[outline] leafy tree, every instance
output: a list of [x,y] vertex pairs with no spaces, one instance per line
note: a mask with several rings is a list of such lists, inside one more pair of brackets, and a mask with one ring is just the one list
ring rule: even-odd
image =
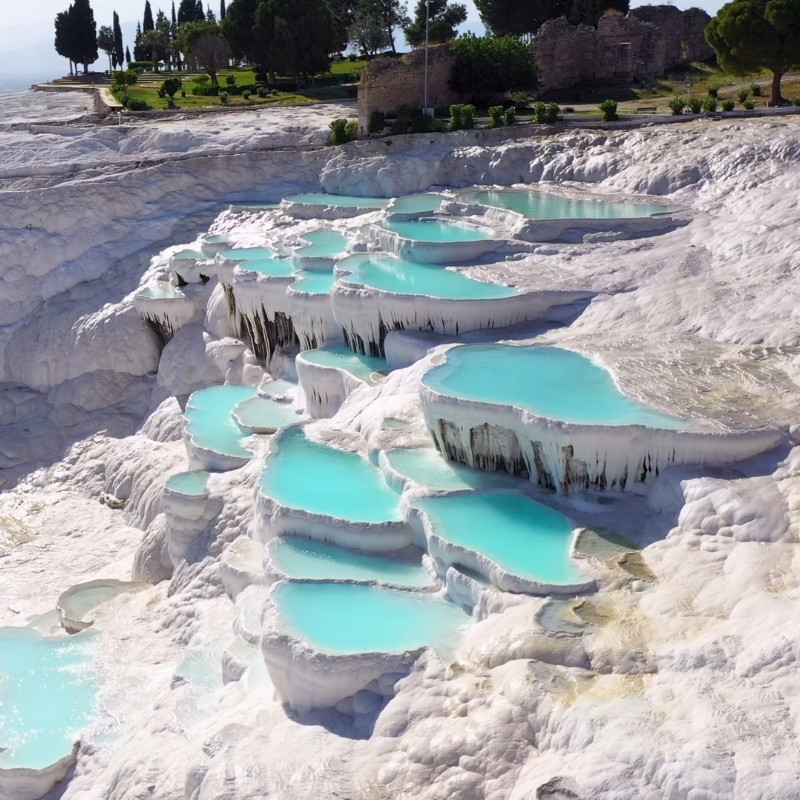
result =
[[405,38],[411,46],[417,46],[425,42],[426,34],[426,16],[429,42],[438,43],[451,40],[456,36],[455,28],[460,24],[466,21],[467,15],[466,5],[457,3],[449,4],[447,0],[418,0],[414,13],[414,19],[404,27]]
[[[97,31],[93,12],[88,0],[75,0],[68,10],[57,15],[55,21],[55,48],[57,53],[66,57],[76,64],[82,63],[84,74],[88,73],[88,65],[98,59]],[[72,65],[70,71],[72,75]]]
[[224,20],[226,15],[226,5],[225,0],[220,0],[219,20],[220,22]]
[[122,65],[124,58],[123,38],[118,15],[114,10],[112,27],[114,39],[114,56],[118,65]]
[[361,53],[368,57],[372,57],[391,44],[384,21],[378,12],[370,4],[364,3],[356,7],[348,33],[349,41],[353,43]]
[[246,59],[257,67],[257,71],[266,72],[269,68],[269,60],[260,35],[255,29],[255,14],[260,0],[233,0],[227,8],[225,17],[220,26],[221,33],[230,46],[235,57]]
[[400,0],[373,0],[372,4],[383,22],[389,41],[392,53],[396,54],[396,50],[394,38],[394,29],[399,28],[404,29],[411,22],[406,14],[404,5],[401,5]]
[[134,57],[134,61],[144,61],[149,60],[150,54],[148,49],[142,44],[142,36],[143,36],[140,23],[137,22],[137,27],[134,42],[134,49],[133,53]]
[[[545,20],[551,18],[553,3],[549,0],[534,0],[532,4],[521,3],[517,0],[474,0],[481,20],[489,33],[495,36],[500,36],[509,34],[522,35],[534,32]],[[562,14],[568,12],[568,7],[560,9]],[[565,6],[565,1],[560,4]]]
[[534,55],[532,49],[520,39],[510,35],[498,38],[478,37],[468,33],[453,42],[450,47],[455,59],[450,79],[450,86],[455,91],[473,96],[480,105],[485,105],[498,95],[511,91],[527,90],[536,87],[537,77]]
[[215,22],[197,22],[195,23],[186,23],[182,28],[180,44],[189,61],[193,63],[196,68],[208,74],[213,85],[218,85],[218,71],[228,66],[231,56],[231,49],[228,43],[221,35],[219,27]]
[[114,34],[112,28],[108,26],[101,26],[97,35],[97,44],[98,48],[106,53],[109,59],[109,70],[113,70],[112,61],[112,56],[115,52],[115,45]]
[[142,34],[147,33],[155,28],[150,1],[151,0],[145,0],[144,12],[142,26]]
[[69,60],[69,65],[70,75],[73,76],[73,50],[71,46],[70,36],[69,15],[69,10],[56,14],[55,23],[55,39],[54,44],[56,52]]
[[214,12],[211,10],[210,5],[207,5],[205,16],[207,22],[216,22],[216,18]]
[[158,72],[158,62],[169,58],[171,42],[171,27],[169,22],[163,12],[159,10],[154,29],[142,34],[142,45],[150,52],[154,71]]
[[184,23],[195,22],[206,22],[206,16],[202,6],[202,0],[181,0],[178,9],[177,20],[179,25]]
[[294,76],[299,87],[302,75],[310,75],[327,69],[330,63],[329,56],[332,42],[331,19],[323,0],[260,0],[255,15],[255,28],[274,62],[276,68]]
[[738,75],[745,75],[765,68],[772,72],[771,103],[785,102],[781,95],[781,79],[786,72],[800,64],[800,0],[733,0],[722,7],[715,18],[711,20],[705,31],[706,39],[716,52],[718,60],[725,69]]
[[169,77],[162,82],[161,89],[171,100],[177,92],[182,86],[182,80],[178,77]]

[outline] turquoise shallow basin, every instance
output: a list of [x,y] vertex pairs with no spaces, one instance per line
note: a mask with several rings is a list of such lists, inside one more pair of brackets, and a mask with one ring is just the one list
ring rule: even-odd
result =
[[540,346],[468,345],[453,348],[447,352],[445,363],[430,370],[422,379],[425,385],[442,394],[467,400],[516,406],[539,416],[573,423],[615,426],[628,425],[642,425],[673,430],[689,428],[689,423],[653,409],[627,397],[620,392],[608,371],[580,354],[559,348]]
[[393,293],[463,300],[503,298],[517,295],[519,291],[511,287],[474,280],[464,273],[446,268],[440,265],[417,263],[400,259],[384,253],[352,256],[340,262],[340,268],[350,273],[340,279],[345,283],[358,284]]
[[389,203],[389,199],[381,198],[362,197],[347,195],[338,195],[322,193],[308,193],[304,194],[295,195],[285,198],[286,202],[336,207],[347,207],[377,209],[383,208]]
[[240,403],[256,395],[256,390],[246,386],[215,386],[194,392],[188,399],[184,415],[187,421],[186,432],[190,434],[197,447],[232,456],[249,457],[251,452],[243,447],[242,440],[251,434],[238,426],[232,416],[233,408]]
[[386,484],[380,471],[361,455],[324,446],[308,440],[301,425],[282,430],[273,441],[279,449],[267,456],[260,482],[261,489],[266,496],[275,499],[283,506],[356,522],[377,523],[403,520],[399,505],[399,495]]
[[170,477],[165,484],[165,488],[175,493],[191,497],[201,497],[207,495],[207,484],[209,473],[203,470],[197,470],[178,473]]
[[369,382],[373,373],[385,371],[387,367],[385,359],[363,355],[355,352],[343,346],[326,346],[313,350],[303,351],[302,356],[309,363],[346,370],[364,382]]
[[508,486],[513,483],[513,479],[454,464],[445,460],[435,448],[400,448],[387,452],[386,457],[390,466],[400,474],[428,488],[451,491]]
[[439,598],[418,593],[356,584],[326,583],[304,583],[289,581],[276,585],[271,596],[278,609],[284,629],[321,650],[335,654],[350,654],[370,652],[401,652],[427,645],[435,648],[446,647],[458,637],[469,619],[457,606]]
[[481,554],[510,574],[531,580],[552,584],[575,584],[587,579],[575,566],[569,553],[574,530],[568,519],[555,510],[522,495],[462,493],[443,497],[424,498],[415,503],[429,518],[435,534],[447,541]]
[[413,220],[390,220],[385,223],[385,227],[405,238],[429,242],[440,242],[445,243],[479,241],[490,239],[489,233],[470,226],[465,226],[441,220],[427,219],[415,219]]
[[0,628],[0,769],[20,768],[41,769],[67,756],[80,733],[96,715],[95,702],[98,686],[92,665],[95,637],[83,634],[63,639],[47,639],[28,628]]
[[347,243],[347,237],[337,230],[325,229],[321,229],[302,235],[303,240],[310,242],[308,246],[302,247],[297,251],[298,255],[305,257],[332,257],[345,251]]
[[328,272],[311,270],[301,270],[295,273],[296,279],[292,286],[294,290],[311,294],[325,295],[329,294],[336,280],[336,276],[332,272]]
[[249,431],[255,431],[272,430],[302,421],[303,417],[297,414],[294,410],[291,403],[274,400],[270,398],[254,395],[237,404],[233,409],[234,421],[241,427]]
[[136,293],[136,297],[158,300],[186,299],[186,295],[177,287],[165,282],[160,282],[157,284],[153,284],[144,287]]
[[403,586],[422,588],[432,585],[430,576],[419,561],[368,554],[343,548],[330,543],[317,541],[295,536],[275,538],[268,546],[271,559],[284,575],[294,579],[371,581],[378,580]]
[[669,210],[666,206],[574,199],[521,190],[484,190],[463,192],[458,195],[459,201],[503,208],[518,212],[531,219],[611,219],[644,217]]

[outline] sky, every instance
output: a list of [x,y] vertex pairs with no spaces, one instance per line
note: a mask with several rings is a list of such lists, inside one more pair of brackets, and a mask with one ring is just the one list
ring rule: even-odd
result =
[[[43,82],[68,72],[68,62],[56,54],[53,47],[54,23],[55,16],[69,7],[71,0],[3,0],[5,8],[0,18],[0,92],[22,90],[34,82]],[[125,44],[131,47],[136,24],[142,18],[145,0],[90,0],[97,26],[112,25],[114,10],[119,14]],[[725,0],[674,0],[671,4],[678,8],[701,7],[713,16]],[[472,0],[459,0],[466,3],[468,11],[467,28],[480,34],[481,30],[479,18]],[[170,15],[172,0],[150,0],[154,15],[160,8]],[[204,0],[216,14],[219,9],[219,0]],[[94,64],[94,69],[100,70],[109,68],[102,57]],[[640,0],[631,0],[631,6],[653,4]],[[406,0],[407,4],[413,7],[415,0]],[[227,6],[232,0],[226,0]]]

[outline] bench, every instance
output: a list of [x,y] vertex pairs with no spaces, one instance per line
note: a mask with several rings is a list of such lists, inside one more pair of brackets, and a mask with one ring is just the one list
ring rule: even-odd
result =
[[644,112],[655,114],[657,110],[657,106],[641,106],[636,108],[636,112],[637,114],[641,112],[646,113]]

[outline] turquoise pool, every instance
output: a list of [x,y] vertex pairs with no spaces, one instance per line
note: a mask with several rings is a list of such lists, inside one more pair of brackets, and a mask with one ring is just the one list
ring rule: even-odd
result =
[[346,549],[329,543],[312,540],[296,536],[284,536],[272,540],[268,546],[271,559],[284,575],[294,579],[371,581],[378,580],[403,586],[422,588],[431,586],[431,578],[419,559],[415,561],[405,558],[379,556]]
[[294,290],[311,294],[326,295],[330,294],[332,287],[336,280],[336,276],[332,272],[328,272],[312,270],[300,270],[295,273],[296,279],[292,286]]
[[437,649],[450,646],[459,636],[462,628],[470,621],[459,607],[439,598],[418,593],[357,584],[325,583],[305,583],[289,581],[276,584],[271,596],[280,613],[281,620],[286,630],[319,649],[334,654],[351,654],[371,652],[402,652],[427,645]]
[[184,415],[187,422],[186,431],[192,438],[197,447],[231,456],[248,457],[253,454],[242,446],[242,439],[251,434],[237,425],[232,416],[232,411],[236,405],[256,395],[256,390],[246,386],[230,385],[232,386],[215,386],[194,392],[188,399]]
[[290,277],[294,271],[290,259],[280,258],[269,248],[263,247],[248,248],[230,249],[222,251],[221,256],[231,260],[240,260],[239,269],[246,271],[255,272],[273,277]]
[[286,197],[284,202],[336,207],[345,207],[375,209],[383,209],[390,201],[384,198],[362,197],[347,195],[338,195],[322,193],[308,193]]
[[398,495],[384,481],[381,472],[361,455],[324,446],[308,440],[301,425],[282,430],[272,442],[279,449],[267,456],[260,482],[261,492],[285,506],[354,522],[377,523],[402,520]]
[[385,359],[368,356],[354,352],[343,346],[325,346],[319,349],[303,351],[301,355],[304,361],[322,366],[342,369],[352,374],[364,382],[369,382],[373,373],[387,370]]
[[0,769],[23,768],[41,769],[69,755],[80,731],[88,725],[96,715],[95,702],[98,686],[92,665],[95,638],[84,634],[62,639],[48,639],[28,628],[0,628]]
[[171,257],[174,260],[189,260],[191,261],[204,260],[208,257],[204,253],[199,250],[193,249],[186,249],[175,252]]
[[389,451],[385,456],[390,466],[400,474],[428,488],[451,491],[508,486],[514,481],[510,478],[451,464],[442,457],[438,451],[433,448],[400,448]]
[[442,203],[447,198],[443,195],[428,193],[423,194],[411,195],[396,198],[391,204],[388,210],[391,213],[403,214],[426,213],[433,213],[439,211]]
[[493,190],[468,191],[458,194],[458,200],[467,203],[475,203],[512,210],[532,219],[611,219],[644,217],[669,210],[666,206],[574,199],[521,190],[503,189]]
[[510,574],[531,580],[553,584],[572,584],[585,581],[586,577],[575,566],[569,553],[574,530],[568,519],[556,511],[523,495],[462,493],[454,495],[421,499],[414,504],[428,516],[435,534],[447,541],[481,554]]
[[236,405],[232,411],[234,421],[241,427],[249,431],[263,431],[270,432],[282,427],[302,421],[305,418],[295,412],[291,403],[278,401],[265,397],[256,395],[249,397]]
[[623,395],[616,386],[610,373],[582,355],[565,349],[542,346],[467,345],[453,348],[447,352],[445,363],[430,370],[422,379],[425,385],[442,394],[468,400],[517,406],[539,416],[573,423],[615,426],[642,425],[675,430],[688,428],[688,423],[648,407]]
[[345,251],[347,244],[347,237],[339,231],[330,229],[319,229],[302,235],[302,239],[310,243],[307,245],[298,249],[297,254],[304,257],[333,257]]
[[482,241],[491,238],[487,232],[473,227],[461,225],[451,222],[433,219],[415,219],[413,220],[390,220],[385,223],[385,228],[409,239],[428,242],[440,242],[444,243]]
[[161,280],[160,282],[146,286],[136,292],[136,297],[156,300],[185,299],[186,295],[177,287]]
[[338,266],[351,274],[341,278],[342,282],[362,285],[389,292],[449,299],[489,299],[510,297],[518,294],[516,288],[474,280],[463,273],[445,268],[439,265],[418,263],[399,259],[384,253],[356,255],[343,260]]
[[204,497],[207,493],[207,484],[209,473],[203,470],[197,470],[178,473],[170,477],[165,484],[166,489],[175,493],[190,497]]

